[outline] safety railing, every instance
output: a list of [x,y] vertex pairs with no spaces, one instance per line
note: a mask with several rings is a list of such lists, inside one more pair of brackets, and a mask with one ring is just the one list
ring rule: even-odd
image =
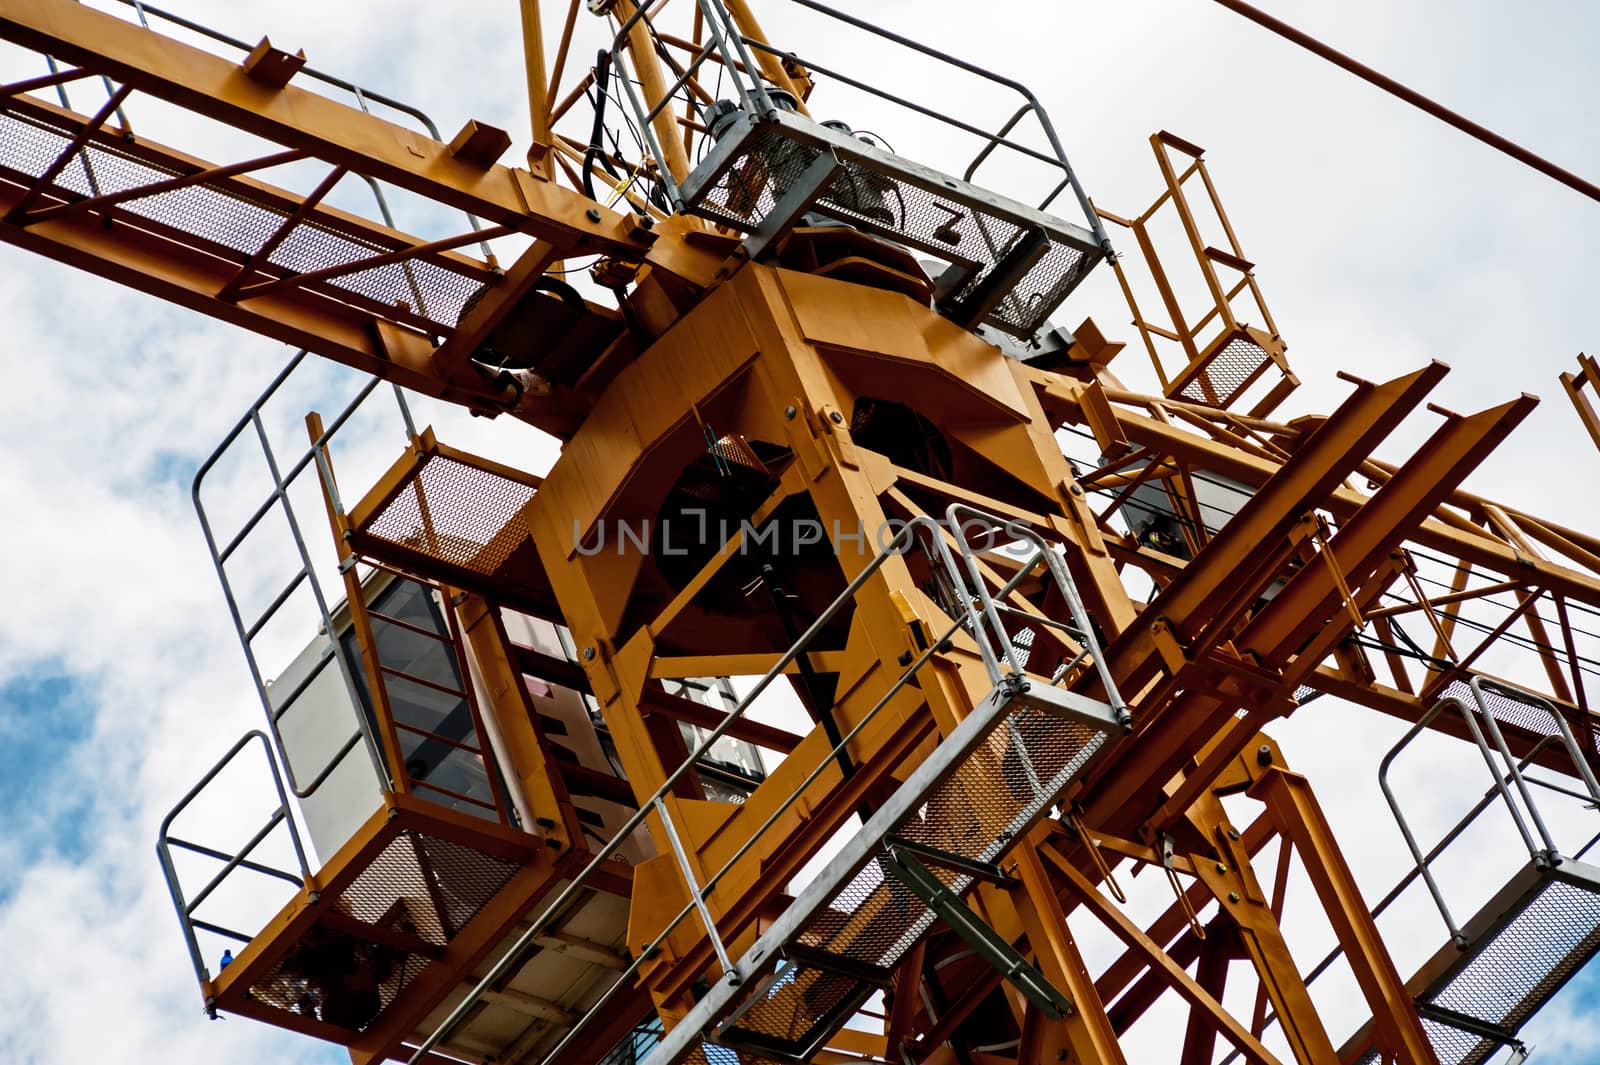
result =
[[[1059,547],[1050,543],[1034,529],[1020,523],[1001,520],[964,504],[952,504],[947,511],[947,521],[958,530],[955,539],[981,608],[981,617],[988,636],[977,640],[994,684],[1001,684],[1007,675],[1021,676],[1026,673],[1001,615],[1016,617],[1029,626],[1037,625],[1060,630],[1079,645],[1073,657],[1057,665],[1050,678],[1053,685],[1070,681],[1085,663],[1096,671],[1113,711],[1126,722],[1129,713],[1106,663],[1096,652],[1097,647],[1088,613],[1065,566]],[[975,526],[1002,533],[1015,542],[1029,544],[1034,552],[1018,571],[1024,573],[1043,563],[1067,605],[1071,622],[1050,618],[1039,612],[1025,611],[1004,601],[1006,593],[990,594],[977,554],[964,531]]]
[[[462,1023],[486,994],[521,965],[535,941],[559,921],[590,879],[652,814],[657,818],[690,894],[690,901],[647,943],[606,992],[539,1061],[546,1065],[558,1060],[592,1017],[605,1010],[674,931],[693,915],[702,923],[721,971],[719,978],[737,987],[749,976],[734,963],[707,901],[715,888],[831,767],[848,758],[848,748],[960,630],[974,636],[992,681],[1019,689],[1028,682],[1013,649],[999,607],[1041,564],[1059,582],[1085,639],[1079,665],[1087,658],[1098,672],[1118,719],[1127,724],[1127,710],[1104,664],[1070,580],[1053,547],[1030,529],[958,504],[947,513],[948,527],[922,515],[904,523],[887,545],[841,591],[716,728],[712,730],[513,943],[441,1023],[414,1050],[407,1065],[418,1065]],[[954,607],[957,617],[920,652],[855,724],[834,743],[789,795],[703,883],[698,879],[665,803],[675,787],[741,719],[778,677],[783,675],[889,559],[903,554],[918,542],[961,593]],[[967,564],[965,576],[945,540],[946,527],[969,528],[975,521],[1032,545],[1032,552],[997,591],[990,593],[966,536],[954,537]],[[1030,625],[1041,619],[1029,613]]]
[[[47,75],[11,82],[0,104],[0,153],[21,195],[5,220],[22,229],[65,215],[98,214],[108,225],[121,218],[157,225],[165,234],[206,254],[230,260],[238,269],[219,291],[223,300],[299,287],[322,292],[438,338],[454,330],[463,308],[500,269],[486,238],[508,235],[508,226],[489,227],[465,211],[470,228],[441,240],[411,244],[399,233],[385,185],[368,173],[357,174],[373,195],[383,226],[321,206],[344,182],[350,169],[330,163],[312,191],[306,192],[315,164],[303,150],[275,151],[250,160],[194,169],[141,126],[137,139],[132,123],[142,118],[158,131],[172,120],[169,107],[143,111],[132,86],[24,48],[25,63],[42,65]],[[200,46],[225,59],[247,63],[253,45],[138,0],[119,0],[135,24],[202,40]],[[375,104],[440,141],[439,128],[423,111],[317,69],[302,67],[296,75],[328,96],[371,113]],[[68,93],[91,76],[98,77],[107,95],[102,107],[75,114]],[[268,171],[291,174],[304,195],[257,182],[254,175]],[[451,252],[476,242],[484,262]],[[431,214],[417,221],[431,229],[445,215]],[[59,109],[37,95],[52,90]],[[186,125],[177,136],[193,135]]]
[[[434,141],[444,141],[440,129],[427,113],[414,106],[309,65],[302,65],[296,76],[315,81],[349,95],[364,112],[371,113],[370,104],[376,104],[416,120]],[[247,42],[177,14],[138,0],[117,0],[133,10],[141,26],[151,29],[151,18],[195,34],[247,56],[254,46]],[[361,175],[374,194],[385,225],[396,229],[395,221],[381,183],[369,176]],[[407,263],[406,268],[421,309],[426,310],[420,289]],[[496,259],[485,240],[478,245],[486,260],[492,263]],[[482,221],[466,212],[468,223],[474,231],[482,231]],[[112,90],[107,80],[108,93]]]
[[[1050,118],[1024,85],[813,0],[790,0],[827,21],[830,31],[868,35],[874,49],[900,49],[938,64],[941,71],[1022,97],[1023,104],[990,125],[966,121],[945,108],[901,96],[745,33],[722,0],[696,0],[702,44],[659,33],[646,7],[624,19],[595,76],[601,87],[619,84],[651,164],[640,168],[659,188],[663,206],[746,232],[745,252],[756,259],[813,215],[887,239],[943,263],[932,288],[938,308],[967,329],[985,324],[1015,337],[1030,338],[1043,328],[1049,315],[1112,247],[1072,168]],[[802,114],[785,71],[804,69],[861,94],[863,101],[930,120],[938,132],[932,141],[943,144],[953,135],[978,141],[973,154],[943,169],[901,156],[870,133],[858,133],[843,121],[816,122]],[[675,174],[653,125],[681,93],[703,145],[711,145],[687,176]],[[655,84],[627,68],[625,39],[638,49],[640,26],[678,77],[647,100],[635,82]],[[1048,191],[1008,193],[973,184],[980,169],[993,168],[1004,160],[1008,187],[1017,187],[1019,165],[1045,174]],[[696,79],[704,64],[714,61],[732,82],[734,99],[714,99]],[[1067,189],[1075,196],[1084,224],[1069,223],[1049,212]],[[1017,131],[1029,117],[1039,126],[1043,147],[1026,144]],[[678,63],[668,45],[690,53],[687,64]]]
[[[1391,889],[1371,907],[1374,918],[1381,917],[1420,880],[1425,886],[1447,928],[1452,943],[1463,952],[1471,945],[1430,868],[1495,804],[1504,805],[1534,865],[1546,868],[1566,860],[1581,861],[1600,841],[1600,831],[1567,852],[1560,850],[1533,797],[1535,787],[1591,807],[1600,804],[1600,790],[1559,708],[1528,692],[1476,676],[1461,685],[1470,693],[1471,703],[1453,697],[1440,700],[1395,744],[1380,763],[1379,783],[1414,861]],[[1422,851],[1389,782],[1388,773],[1397,756],[1440,717],[1452,714],[1460,717],[1491,777],[1490,786],[1428,850]],[[1486,695],[1501,692],[1518,701],[1541,706],[1550,716],[1552,731],[1534,742],[1522,758],[1514,758]],[[1545,765],[1549,754],[1558,748],[1566,754],[1585,789],[1583,793],[1529,772],[1532,767]],[[1305,973],[1305,984],[1312,985],[1344,955],[1342,946],[1335,946]],[[1265,1027],[1277,1024],[1279,1017],[1269,1011],[1262,1020]],[[1513,1056],[1505,1065],[1511,1065],[1526,1051],[1513,1043]],[[1237,1050],[1221,1061],[1228,1065],[1242,1056]]]
[[[753,115],[766,115],[781,107],[773,85],[756,73],[764,67],[757,57],[770,57],[789,67],[814,72],[979,140],[982,145],[964,168],[963,178],[968,181],[1002,149],[1047,166],[1059,174],[1054,185],[1035,206],[1047,211],[1064,192],[1071,191],[1092,231],[1109,252],[1109,241],[1068,160],[1060,138],[1043,105],[1026,85],[996,72],[921,43],[849,13],[813,0],[788,0],[796,6],[810,10],[842,25],[925,57],[1023,98],[1019,108],[995,128],[986,128],[842,72],[742,32],[722,0],[697,0],[706,38],[684,64],[674,64],[677,77],[650,108],[645,107],[622,60],[622,45],[637,22],[651,23],[649,5],[640,6],[620,26],[609,55],[675,206],[682,206],[681,192],[663,163],[664,156],[651,131],[652,120],[686,88],[707,61],[718,61],[730,80],[742,109]],[[1045,151],[1011,138],[1016,129],[1030,115],[1038,124],[1048,146]],[[697,108],[701,106],[692,93],[684,98]]]
[[[1150,138],[1166,188],[1143,213],[1128,219],[1097,207],[1097,217],[1127,230],[1135,239],[1149,280],[1166,315],[1165,325],[1152,320],[1142,308],[1129,277],[1129,261],[1114,260],[1112,266],[1154,370],[1168,399],[1228,410],[1248,394],[1256,397],[1248,412],[1253,417],[1266,417],[1299,385],[1284,356],[1286,350],[1254,275],[1254,264],[1247,259],[1205,166],[1202,149],[1163,130]],[[1188,291],[1182,291],[1171,261],[1164,263],[1157,251],[1152,220],[1170,203],[1205,288],[1204,311],[1190,319]],[[1202,233],[1202,219],[1184,186],[1197,178],[1205,193],[1195,201],[1207,205],[1220,228],[1219,248]],[[1173,345],[1182,364],[1172,369]],[[1265,380],[1265,390],[1254,387]],[[1184,159],[1175,164],[1174,153]]]
[[[1438,701],[1401,739],[1381,761],[1377,779],[1415,862],[1417,871],[1433,898],[1454,942],[1465,948],[1467,941],[1453,915],[1387,779],[1396,756],[1440,715],[1452,710],[1460,714],[1495,784],[1495,789],[1535,864],[1541,867],[1558,865],[1563,857],[1531,791],[1530,782],[1600,808],[1600,786],[1560,710],[1543,698],[1474,675],[1467,683],[1473,705],[1451,696]],[[1555,725],[1560,742],[1587,794],[1528,776],[1522,763],[1515,758],[1489,705],[1490,693],[1498,693],[1519,702],[1543,706]],[[1504,778],[1496,764],[1497,755],[1504,768]]]
[[[377,377],[364,384],[317,441],[285,463],[280,462],[263,417],[263,409],[307,359],[307,352],[301,349],[253,403],[197,471],[191,493],[204,537],[249,671],[267,719],[268,732],[295,796],[302,800],[313,794],[358,746],[364,746],[379,780],[389,778],[381,747],[358,708],[354,730],[315,773],[299,773],[285,745],[280,723],[331,664],[337,668],[351,707],[361,707],[354,667],[337,641],[333,609],[317,577],[306,535],[290,501],[290,489],[312,464],[319,451],[356,414],[382,382]],[[288,692],[273,691],[262,669],[254,642],[302,586],[310,592],[322,630],[330,639],[330,648]],[[247,621],[226,565],[274,512],[282,516],[294,545],[297,567],[260,614]],[[270,477],[271,489],[237,530],[230,530],[226,542],[220,542],[201,496],[207,476],[248,433],[258,446]],[[414,429],[408,406],[398,386],[390,386],[408,432]]]
[[[298,889],[310,881],[311,873],[302,841],[296,828],[284,783],[273,757],[272,746],[263,732],[254,729],[240,738],[177,803],[162,820],[156,848],[168,889],[182,928],[196,976],[202,987],[210,978],[197,933],[203,931],[242,944],[248,944],[254,936],[196,916],[197,911],[235,871],[241,870],[289,883]],[[260,828],[236,851],[230,852],[173,835],[173,826],[179,818],[253,742],[259,742],[277,797],[277,805]],[[186,893],[172,852],[179,850],[222,863],[221,868],[193,895]],[[296,860],[298,873],[273,866],[250,857],[281,825],[287,833]],[[215,1016],[211,1001],[207,1000],[207,1011]]]

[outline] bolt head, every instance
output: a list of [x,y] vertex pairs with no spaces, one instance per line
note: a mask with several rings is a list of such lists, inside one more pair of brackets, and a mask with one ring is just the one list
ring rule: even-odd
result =
[[797,413],[796,407],[792,405],[788,405],[784,409],[783,413],[786,420],[792,420],[796,417]]
[[1216,872],[1221,873],[1226,873],[1227,869],[1226,865],[1220,862],[1215,865]]
[[597,223],[601,222],[601,212],[596,208],[589,208],[585,213],[587,218],[590,222]]
[[586,661],[592,661],[596,656],[595,647],[589,646],[582,649],[582,658]]
[[1240,900],[1240,895],[1236,892],[1228,892],[1228,899],[1230,903],[1238,903]]
[[830,420],[836,424],[843,424],[844,419],[841,413],[837,411],[830,412]]

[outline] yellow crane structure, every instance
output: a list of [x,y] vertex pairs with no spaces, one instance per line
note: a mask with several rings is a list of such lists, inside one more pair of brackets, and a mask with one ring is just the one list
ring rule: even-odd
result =
[[[833,34],[858,34],[1010,101],[987,127],[943,114],[766,36],[756,0],[520,0],[534,143],[525,165],[502,162],[511,137],[476,121],[449,137],[416,132],[331,98],[298,52],[176,37],[197,27],[133,0],[126,19],[67,0],[0,0],[0,38],[37,55],[38,75],[0,85],[0,239],[485,416],[522,420],[562,441],[547,473],[463,451],[408,423],[408,446],[373,484],[341,482],[333,443],[344,419],[309,415],[306,452],[270,467],[275,486],[243,530],[206,530],[220,568],[297,475],[316,479],[336,549],[343,602],[317,598],[324,629],[293,668],[260,683],[267,716],[173,811],[159,845],[206,1006],[333,1041],[367,1063],[1124,1063],[1123,1034],[1160,1001],[1185,1004],[1173,1062],[1469,1064],[1521,1053],[1517,1029],[1600,949],[1600,870],[1559,837],[1549,804],[1600,802],[1587,620],[1600,610],[1600,538],[1466,492],[1460,484],[1537,402],[1525,394],[1465,415],[1431,406],[1438,425],[1401,464],[1370,457],[1448,372],[1441,363],[1349,389],[1324,415],[1274,420],[1299,380],[1198,147],[1167,131],[1151,137],[1160,196],[1120,215],[1090,202],[1043,107],[1023,85],[815,0],[784,0]],[[1484,769],[1482,813],[1509,818],[1528,853],[1522,870],[1475,913],[1453,912],[1432,867],[1449,842],[1418,839],[1391,793],[1414,868],[1442,915],[1441,950],[1415,973],[1399,971],[1307,779],[1287,764],[1269,728],[1322,694],[1410,723],[1382,771],[1425,730],[1451,735]],[[1370,1019],[1352,1034],[1329,1030],[1311,996],[1315,971],[1291,957],[1283,930],[1290,865],[1304,873]],[[234,757],[267,750],[276,811],[242,848],[202,845],[179,821]],[[326,202],[347,177],[403,191],[472,221],[428,240]],[[947,128],[957,162],[904,155],[828,108],[835,88]],[[135,123],[141,102],[238,131],[271,150],[220,162],[151,139]],[[206,915],[221,886],[248,875],[288,884],[289,898],[260,927],[234,928]],[[1114,274],[1134,320],[1124,342],[1070,303],[1094,270]],[[1173,887],[1164,912],[1135,919],[1120,883],[1147,865]],[[275,608],[316,577],[292,514],[302,567],[259,619],[230,605],[247,653]],[[1067,918],[1100,924],[1119,953],[1092,965]],[[1600,375],[1589,358],[1565,383],[1600,442],[1587,394]],[[1161,390],[1132,392],[1113,368],[1146,358]],[[292,838],[293,865],[280,870],[256,850],[275,831]],[[60,88],[104,87],[95,110],[73,110]],[[526,249],[503,265],[482,242],[514,236]],[[231,945],[226,968],[208,965],[212,940]],[[270,182],[290,167],[309,192]],[[254,408],[230,443],[260,428]]]

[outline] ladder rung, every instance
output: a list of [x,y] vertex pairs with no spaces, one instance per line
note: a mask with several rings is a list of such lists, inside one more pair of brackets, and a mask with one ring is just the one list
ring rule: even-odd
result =
[[975,860],[925,844],[896,836],[887,836],[884,841],[888,847],[903,850],[915,855],[930,865],[965,874],[975,879],[1004,887],[1013,887],[1019,882],[994,864]]
[[421,677],[398,668],[380,664],[379,669],[384,674],[437,691],[443,694],[462,699],[466,699],[466,691],[452,687]]
[[892,983],[893,970],[801,944],[795,943],[784,948],[784,955],[798,964],[878,987],[886,987]]
[[450,637],[417,625],[399,618],[374,610],[369,607],[367,612],[370,618],[446,644],[453,643]]
[[277,611],[289,598],[304,580],[310,576],[309,570],[302,568],[277,595],[257,619],[245,632],[245,638],[247,642],[254,639]]

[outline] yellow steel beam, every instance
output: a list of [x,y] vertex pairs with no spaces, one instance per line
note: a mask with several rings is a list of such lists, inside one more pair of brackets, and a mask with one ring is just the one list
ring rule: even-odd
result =
[[292,84],[277,89],[253,80],[239,64],[151,31],[136,31],[127,21],[70,0],[0,0],[0,37],[57,58],[244,131],[412,191],[426,198],[576,249],[642,258],[643,246],[628,237],[632,225],[625,217],[596,205],[577,192],[532,177],[527,171],[494,164],[485,168],[453,158],[448,145]]
[[1376,922],[1338,848],[1333,832],[1305,778],[1273,767],[1251,787],[1248,794],[1266,804],[1280,834],[1294,844],[1349,961],[1357,983],[1371,1008],[1385,1050],[1396,1055],[1396,1065],[1437,1065],[1437,1059],[1410,997],[1376,927]]

